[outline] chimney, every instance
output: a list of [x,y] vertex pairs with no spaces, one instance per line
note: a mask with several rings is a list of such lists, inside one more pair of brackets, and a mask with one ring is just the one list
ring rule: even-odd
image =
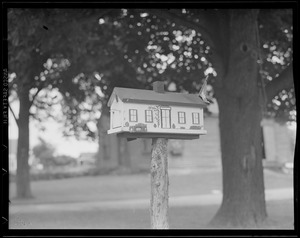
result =
[[164,82],[160,81],[157,81],[153,82],[153,91],[157,92],[158,93],[162,93],[166,92],[164,90]]

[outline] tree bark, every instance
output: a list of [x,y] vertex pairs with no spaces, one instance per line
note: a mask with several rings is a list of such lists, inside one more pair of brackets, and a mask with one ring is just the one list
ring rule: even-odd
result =
[[262,158],[261,130],[260,125],[262,117],[261,102],[257,85],[258,79],[257,51],[258,47],[256,39],[256,14],[252,11],[235,10],[230,13],[230,39],[228,61],[228,65],[225,70],[226,74],[222,76],[224,82],[221,87],[215,89],[219,108],[220,129],[222,160],[223,184],[223,198],[221,206],[210,224],[212,227],[255,227],[263,221],[264,221],[267,215],[266,210]]
[[130,169],[131,167],[131,162],[129,152],[128,143],[126,138],[124,138],[118,137],[118,162],[119,166],[124,167],[127,169]]
[[152,149],[151,168],[150,173],[151,171],[151,199],[150,204],[151,227],[154,229],[169,229],[168,218],[168,197],[169,199],[168,190],[169,182],[168,173],[167,146],[168,140],[161,138],[152,139],[153,148]]
[[32,194],[30,184],[30,167],[28,163],[29,157],[29,118],[30,116],[29,111],[30,107],[29,92],[29,87],[24,85],[18,92],[19,99],[20,103],[19,117],[18,122],[19,135],[18,135],[17,158],[17,165],[16,184],[17,198],[31,198]]
[[223,185],[223,199],[222,204],[212,223],[212,225],[230,227],[255,227],[267,217],[266,210],[264,190],[264,183],[262,161],[262,154],[260,126],[261,116],[259,103],[256,95],[249,103],[241,102],[237,98],[233,98],[227,95],[223,95],[219,97],[219,110],[222,159]]
[[110,158],[110,146],[109,137],[107,133],[107,129],[108,130],[110,126],[109,109],[105,106],[103,106],[102,113],[97,125],[98,129],[98,146],[99,144],[98,150],[98,154],[96,162],[96,167],[97,171],[99,171],[104,168],[105,168],[105,162],[109,160]]

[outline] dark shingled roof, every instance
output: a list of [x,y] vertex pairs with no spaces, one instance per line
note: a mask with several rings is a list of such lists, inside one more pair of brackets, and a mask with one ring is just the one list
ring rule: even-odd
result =
[[194,94],[176,93],[170,92],[158,93],[152,90],[135,89],[129,88],[125,88],[115,87],[110,98],[108,102],[108,106],[110,107],[116,94],[123,102],[133,102],[138,103],[167,105],[190,106],[206,107],[207,105],[198,95]]

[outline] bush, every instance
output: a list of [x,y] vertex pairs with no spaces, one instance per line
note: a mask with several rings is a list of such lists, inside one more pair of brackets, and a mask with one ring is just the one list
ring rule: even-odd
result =
[[40,163],[45,167],[43,168],[48,168],[51,166],[55,165],[54,158],[53,153],[54,155],[55,150],[54,146],[51,145],[41,138],[39,138],[40,142],[39,144],[34,147],[33,148],[33,153],[35,157],[39,159]]
[[56,166],[74,165],[78,164],[77,163],[77,160],[74,158],[70,156],[66,155],[63,155],[59,156],[53,157],[53,160]]

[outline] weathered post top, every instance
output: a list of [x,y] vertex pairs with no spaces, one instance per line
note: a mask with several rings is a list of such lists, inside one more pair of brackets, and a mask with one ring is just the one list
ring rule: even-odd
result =
[[162,93],[166,92],[164,90],[164,83],[161,81],[157,81],[153,82],[153,91],[157,92],[158,93]]

